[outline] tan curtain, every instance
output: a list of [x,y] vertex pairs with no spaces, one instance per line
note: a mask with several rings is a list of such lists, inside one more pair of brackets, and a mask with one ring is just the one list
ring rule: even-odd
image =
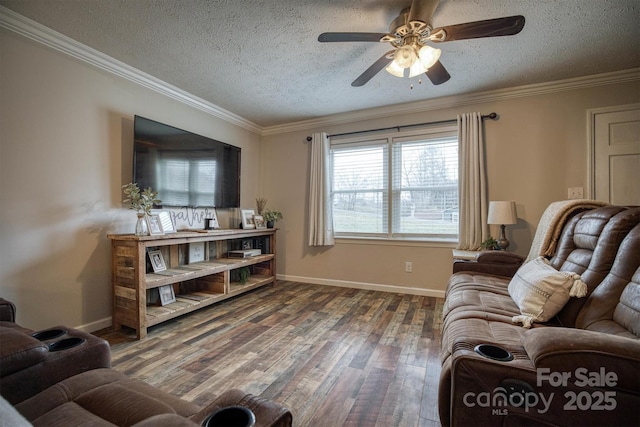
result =
[[457,248],[464,250],[476,250],[480,248],[481,244],[489,235],[489,231],[487,223],[488,199],[487,192],[485,162],[485,151],[483,135],[483,121],[480,113],[471,113],[457,116],[459,144],[459,242]]
[[332,209],[330,190],[329,161],[330,161],[329,146],[329,139],[326,133],[316,133],[312,134],[311,151],[310,183],[309,196],[309,246],[330,246],[334,245],[334,235]]

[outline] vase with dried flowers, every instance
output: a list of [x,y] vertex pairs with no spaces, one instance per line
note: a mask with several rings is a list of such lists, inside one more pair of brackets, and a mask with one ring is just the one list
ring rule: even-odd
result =
[[161,200],[157,199],[157,192],[153,191],[151,187],[149,187],[141,191],[137,184],[133,182],[122,186],[125,197],[122,203],[129,204],[129,209],[136,211],[138,217],[135,229],[135,236],[141,236],[148,235],[148,231],[146,225],[145,217],[150,215],[150,211],[154,205],[160,204]]
[[258,215],[262,215],[263,212],[266,206],[268,200],[265,198],[256,198],[256,202],[257,212]]

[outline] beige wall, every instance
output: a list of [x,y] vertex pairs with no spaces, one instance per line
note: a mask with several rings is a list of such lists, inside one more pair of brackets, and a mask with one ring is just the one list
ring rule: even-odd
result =
[[[475,111],[500,113],[500,121],[486,123],[490,199],[516,199],[520,222],[507,230],[514,251],[525,255],[539,217],[549,202],[565,198],[568,186],[586,186],[586,109],[638,102],[640,90],[637,82],[501,101],[348,124],[312,128],[262,137],[160,94],[100,70],[10,32],[1,31],[0,39],[0,295],[17,303],[19,323],[35,329],[60,324],[95,330],[110,324],[111,309],[109,232],[133,231],[134,213],[121,208],[121,184],[130,182],[133,116],[137,114],[237,145],[243,148],[242,171],[242,207],[253,207],[257,196],[269,198],[269,207],[281,210],[286,218],[278,223],[278,273],[281,278],[305,279],[312,282],[393,290],[399,288],[416,293],[441,294],[451,268],[451,247],[409,243],[340,242],[331,249],[311,249],[306,244],[306,221],[309,145],[304,138],[315,131],[338,132],[453,118],[457,113]],[[224,226],[235,224],[237,212],[219,212]],[[404,273],[404,261],[412,261],[414,273]]]
[[[36,329],[59,324],[78,326],[93,330],[110,325],[111,299],[110,243],[106,236],[110,232],[133,232],[135,213],[122,208],[121,185],[132,180],[133,117],[137,114],[227,142],[242,147],[242,204],[254,204],[259,172],[259,136],[141,86],[107,73],[4,30],[0,35],[0,92],[1,96],[0,125],[0,296],[14,301],[18,308],[18,319],[21,324]],[[225,212],[221,212],[221,222],[225,224]]]
[[[278,270],[282,277],[326,283],[384,289],[399,287],[410,292],[441,295],[451,270],[451,247],[422,244],[375,244],[371,242],[339,241],[333,248],[321,250],[308,247],[305,227],[310,149],[305,137],[318,130],[333,133],[450,119],[461,113],[475,111],[485,114],[494,111],[500,115],[499,121],[486,121],[486,137],[489,195],[490,200],[513,200],[517,202],[518,224],[508,227],[507,236],[511,243],[509,250],[526,256],[540,216],[549,203],[567,198],[567,187],[582,186],[587,192],[587,109],[632,103],[640,101],[640,88],[637,82],[617,84],[488,102],[457,108],[449,108],[401,117],[391,117],[338,126],[332,125],[263,137],[262,179],[264,195],[269,198],[269,205],[281,210],[285,218],[280,222]],[[404,273],[405,261],[413,261],[413,273]],[[493,236],[498,236],[497,226],[491,230]]]

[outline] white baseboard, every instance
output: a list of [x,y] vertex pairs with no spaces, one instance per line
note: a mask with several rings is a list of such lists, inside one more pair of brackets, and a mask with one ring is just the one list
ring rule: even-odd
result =
[[277,280],[284,280],[321,285],[360,289],[387,292],[425,296],[445,298],[445,291],[439,290],[428,289],[379,284],[360,282],[335,280],[331,279],[324,279],[298,276],[288,275],[277,275]]
[[91,333],[103,329],[107,328],[112,326],[112,317],[108,317],[86,324],[73,327],[84,332]]

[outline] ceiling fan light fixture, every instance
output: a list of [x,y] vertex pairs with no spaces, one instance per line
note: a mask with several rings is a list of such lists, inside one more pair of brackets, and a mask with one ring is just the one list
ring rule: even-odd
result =
[[426,72],[428,70],[420,60],[416,60],[409,70],[409,78],[412,78],[422,74]]
[[419,55],[420,61],[427,70],[434,65],[439,59],[441,54],[441,49],[435,49],[427,45],[425,45],[420,48]]
[[404,71],[405,69],[399,66],[394,59],[386,69],[386,71],[393,75],[397,77],[402,78],[404,77]]
[[417,58],[417,54],[416,50],[413,46],[409,45],[404,45],[396,50],[394,57],[394,61],[399,67],[404,68],[408,68],[413,65]]

